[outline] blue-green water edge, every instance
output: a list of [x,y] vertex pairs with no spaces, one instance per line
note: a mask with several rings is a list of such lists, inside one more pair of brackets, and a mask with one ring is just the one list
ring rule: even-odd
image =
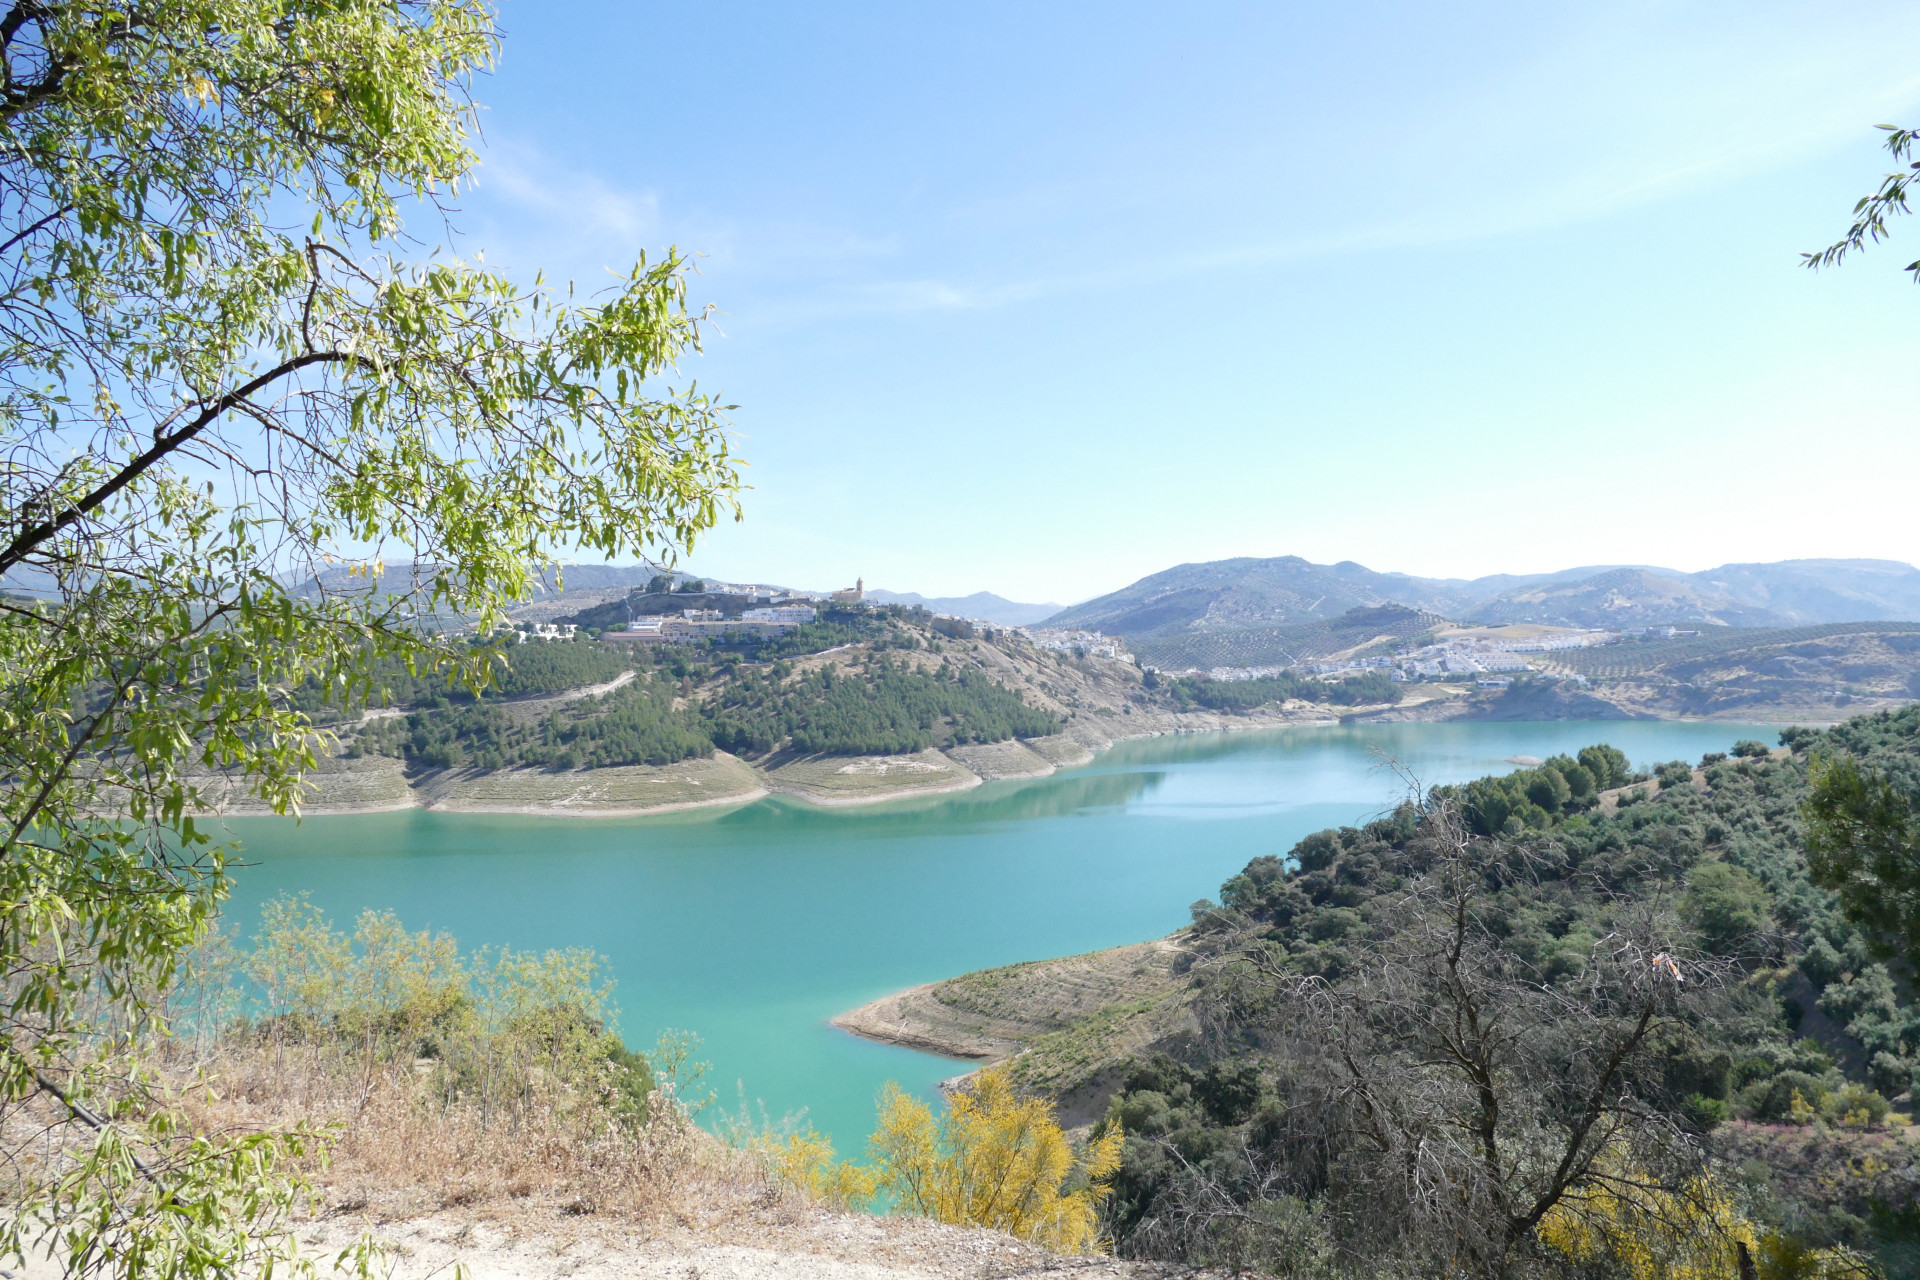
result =
[[699,1033],[723,1106],[735,1105],[737,1082],[775,1116],[805,1107],[814,1124],[854,1151],[872,1125],[875,1092],[889,1078],[922,1093],[961,1068],[946,1059],[859,1040],[827,1025],[827,1018],[893,990],[986,966],[1072,954],[1164,935],[1187,921],[1187,908],[1258,854],[1283,853],[1304,833],[1377,815],[1403,794],[1402,782],[1379,762],[1384,752],[1429,785],[1507,771],[1512,755],[1545,756],[1608,740],[1640,766],[1725,749],[1743,736],[1773,742],[1775,729],[1714,723],[1561,722],[1308,727],[1123,742],[1086,767],[1038,780],[987,784],[968,792],[857,809],[820,810],[774,797],[737,809],[614,820],[402,812],[352,816],[229,821],[246,850],[228,920],[250,934],[262,901],[302,891],[344,926],[363,908],[392,908],[409,927],[449,931],[465,946],[592,947],[612,961],[624,1038],[644,1047],[666,1026]]

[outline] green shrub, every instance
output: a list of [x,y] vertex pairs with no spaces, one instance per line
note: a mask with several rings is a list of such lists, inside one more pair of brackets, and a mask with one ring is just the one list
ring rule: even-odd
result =
[[1821,1099],[1817,1107],[1819,1115],[1830,1123],[1852,1128],[1873,1128],[1883,1124],[1891,1109],[1891,1104],[1881,1094],[1860,1084],[1848,1082]]
[[338,1054],[367,1065],[386,1063],[411,1071],[422,1061],[431,1064],[430,1090],[439,1104],[470,1103],[489,1116],[518,1114],[536,1103],[591,1108],[608,1124],[644,1123],[658,1084],[654,1062],[630,1050],[612,1031],[611,983],[600,978],[601,960],[585,948],[537,953],[489,948],[464,956],[451,936],[407,932],[391,912],[363,912],[352,936],[339,932],[306,901],[282,898],[266,905],[253,950],[240,957],[240,969],[251,982],[252,1017],[241,1026],[277,1047]]
[[[1787,1070],[1749,1085],[1739,1096],[1740,1107],[1755,1120],[1772,1123],[1803,1123],[1817,1112],[1835,1083],[1831,1078],[1814,1076],[1799,1070]],[[1808,1109],[1804,1115],[1796,1115],[1796,1105]]]
[[1772,927],[1772,898],[1760,880],[1744,869],[1721,861],[1697,863],[1688,876],[1688,885],[1680,903],[1682,918],[1701,935],[1708,949],[1723,956],[1753,949],[1759,937]]
[[1692,785],[1692,766],[1683,761],[1678,760],[1655,765],[1654,773],[1662,790]]
[[1691,1123],[1701,1132],[1707,1132],[1732,1118],[1733,1106],[1726,1100],[1709,1097],[1697,1093],[1687,1097],[1683,1103],[1683,1112]]

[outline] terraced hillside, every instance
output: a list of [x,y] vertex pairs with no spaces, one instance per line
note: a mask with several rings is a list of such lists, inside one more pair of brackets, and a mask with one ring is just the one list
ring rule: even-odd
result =
[[1282,626],[1258,627],[1170,635],[1133,642],[1133,650],[1142,662],[1166,670],[1254,667],[1310,662],[1379,648],[1386,651],[1448,624],[1444,618],[1432,613],[1390,604],[1379,606],[1358,606],[1332,618]]
[[1851,713],[1844,709],[1903,703],[1920,696],[1920,623],[1870,622],[1787,628],[1716,628],[1697,636],[1629,642],[1555,653],[1537,664],[1587,678],[1594,693],[1660,714],[1729,717],[1752,713],[1766,719],[1832,720]]

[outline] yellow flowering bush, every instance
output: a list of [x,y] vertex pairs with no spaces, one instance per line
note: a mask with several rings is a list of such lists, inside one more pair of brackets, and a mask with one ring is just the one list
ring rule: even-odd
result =
[[1812,1249],[1758,1229],[1735,1209],[1725,1190],[1710,1175],[1694,1179],[1680,1189],[1669,1188],[1638,1170],[1619,1170],[1591,1190],[1564,1198],[1542,1219],[1535,1234],[1548,1251],[1572,1263],[1615,1262],[1634,1280],[1723,1280],[1740,1275],[1737,1249],[1744,1242],[1762,1280],[1865,1280],[1877,1274],[1868,1261],[1848,1248]]
[[983,1070],[972,1087],[954,1096],[945,1116],[936,1120],[930,1107],[890,1083],[882,1095],[879,1126],[870,1141],[881,1183],[903,1210],[951,1223],[989,1227],[1067,1253],[1099,1252],[1103,1246],[1097,1212],[1119,1163],[1123,1136],[1117,1126],[1093,1141],[1083,1161],[1076,1161],[1070,1144],[1045,1101],[1018,1096],[1004,1068]]

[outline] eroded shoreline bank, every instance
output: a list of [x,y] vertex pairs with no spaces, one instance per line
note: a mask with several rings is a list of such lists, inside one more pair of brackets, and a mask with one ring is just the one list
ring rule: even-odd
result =
[[[1035,739],[964,745],[901,756],[814,756],[786,759],[766,768],[723,752],[664,766],[639,765],[567,770],[524,768],[496,770],[452,769],[410,773],[402,761],[390,757],[330,758],[307,781],[312,792],[301,816],[346,816],[416,809],[432,812],[583,818],[628,818],[741,806],[775,795],[825,810],[861,807],[967,791],[987,782],[1035,779],[1089,763],[1116,743],[1187,734],[1244,732],[1354,724],[1493,719],[1465,713],[1465,699],[1446,698],[1393,706],[1365,707],[1335,718],[1322,705],[1292,704],[1237,714],[1196,711],[1077,715],[1060,734]],[[209,780],[210,813],[235,817],[273,816],[270,810],[239,795],[239,788],[217,778]],[[1799,716],[1778,721],[1820,727],[1822,717]],[[1692,723],[1692,718],[1651,716],[1619,717],[1615,717]]]
[[[724,752],[665,766],[625,766],[561,771],[530,768],[487,771],[458,769],[409,774],[402,761],[386,757],[332,758],[307,779],[312,798],[302,806],[302,816],[343,816],[415,809],[436,812],[587,818],[627,818],[749,804],[776,795],[818,808],[859,807],[970,790],[986,782],[1035,779],[1086,764],[1118,742],[1181,734],[1327,726],[1335,719],[1278,711],[1232,716],[1209,713],[1168,713],[1139,716],[1140,724],[1105,725],[1079,718],[1062,733],[1044,738],[968,745],[901,756],[801,757],[765,769]],[[249,802],[225,779],[211,779],[207,787],[216,800],[208,812],[235,817],[274,816],[266,806]]]

